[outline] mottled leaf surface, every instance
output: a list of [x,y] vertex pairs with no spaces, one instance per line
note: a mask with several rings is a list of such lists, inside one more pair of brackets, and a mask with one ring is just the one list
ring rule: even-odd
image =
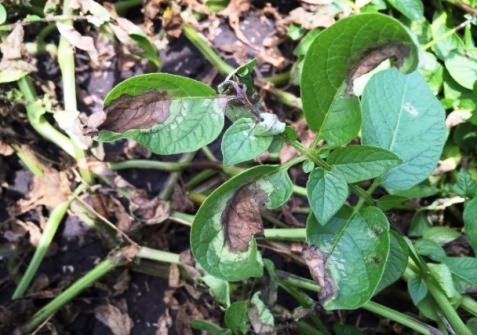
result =
[[390,189],[401,190],[408,189],[427,178],[436,167],[442,151],[446,136],[446,129],[444,119],[445,115],[443,107],[435,97],[422,77],[417,71],[406,76],[395,69],[390,69],[378,73],[370,80],[363,94],[363,121],[362,138],[363,144],[381,147],[395,153],[401,159],[402,163],[396,166],[383,176],[382,185]]
[[360,307],[372,297],[380,282],[384,272],[390,249],[389,224],[383,212],[376,207],[369,207],[361,209],[358,213],[353,214],[351,208],[343,207],[330,221],[326,226],[320,226],[314,217],[310,215],[307,225],[307,241],[325,255],[324,275],[328,282],[333,282],[335,289],[334,295],[321,298],[326,310],[345,309],[354,309]]

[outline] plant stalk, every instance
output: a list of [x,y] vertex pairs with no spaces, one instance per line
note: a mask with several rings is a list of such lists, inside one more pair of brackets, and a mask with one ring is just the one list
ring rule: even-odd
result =
[[12,297],[12,299],[17,299],[23,297],[38,269],[52,241],[54,236],[70,205],[77,195],[81,194],[85,189],[87,185],[81,184],[67,200],[57,206],[51,213],[46,223],[43,233],[33,256]]

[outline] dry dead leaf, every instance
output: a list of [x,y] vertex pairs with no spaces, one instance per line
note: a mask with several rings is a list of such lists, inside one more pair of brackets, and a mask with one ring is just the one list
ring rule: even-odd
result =
[[99,64],[99,59],[98,52],[95,47],[93,38],[89,36],[83,36],[71,25],[58,22],[56,24],[59,31],[64,38],[73,46],[77,48],[88,52],[89,55],[93,64]]
[[164,221],[169,217],[170,211],[170,207],[169,202],[161,200],[159,197],[149,199],[144,191],[140,190],[136,190],[131,198],[130,208],[133,214],[137,219],[146,224],[150,225],[154,224],[158,224]]
[[50,169],[48,170],[44,170],[43,176],[35,176],[33,182],[32,188],[30,192],[28,201],[22,200],[19,204],[27,205],[28,204],[37,206],[40,205],[44,205],[50,208],[54,208],[59,204],[67,200],[71,193],[70,184],[66,172]]
[[465,122],[466,121],[472,116],[472,112],[467,110],[454,110],[447,116],[446,120],[446,124],[447,128],[451,128],[455,127],[460,124]]
[[327,273],[325,267],[326,259],[326,255],[319,250],[317,247],[308,247],[304,248],[303,253],[303,257],[309,269],[311,275],[314,280],[318,283],[320,287],[320,291],[319,296],[320,300],[328,300],[336,295],[336,286],[331,277]]
[[302,7],[299,7],[290,12],[288,20],[296,24],[300,25],[304,28],[310,30],[321,27],[321,28],[325,28],[331,26],[335,21],[333,17],[325,13],[321,13],[316,11],[312,12],[306,10]]
[[221,217],[226,243],[232,251],[239,252],[243,252],[247,250],[251,239],[254,235],[263,233],[263,225],[260,211],[263,207],[267,199],[266,193],[253,183],[242,187],[237,190],[227,205]]
[[0,141],[0,155],[5,156],[9,156],[13,154],[14,153],[14,149],[8,144],[5,142],[1,140]]
[[20,73],[31,73],[37,69],[29,61],[22,60],[22,56],[25,52],[23,41],[24,39],[24,31],[21,24],[17,23],[4,42],[0,44],[0,49],[2,56],[0,63],[0,71],[2,74],[2,81],[7,82],[6,78],[10,78],[16,80]]
[[122,313],[116,306],[110,304],[106,304],[95,308],[95,317],[109,328],[114,335],[129,335],[133,325],[131,318],[126,313]]
[[115,224],[117,228],[124,232],[130,232],[132,225],[132,218],[128,214],[126,210],[123,206],[120,201],[109,195],[99,194],[101,193],[96,193],[91,195],[91,202],[94,209],[97,212],[102,216],[106,218],[114,218]]
[[164,312],[160,317],[157,323],[157,327],[155,335],[168,335],[169,333],[169,328],[173,325],[173,321],[170,315],[169,309],[167,307]]
[[238,40],[244,43],[249,46],[253,47],[249,40],[248,40],[240,29],[240,18],[242,14],[249,11],[251,6],[250,0],[231,0],[226,8],[218,13],[221,16],[227,18],[230,26],[233,30]]

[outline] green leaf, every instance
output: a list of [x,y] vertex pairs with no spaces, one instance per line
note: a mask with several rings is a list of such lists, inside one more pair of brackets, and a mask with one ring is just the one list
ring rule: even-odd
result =
[[444,292],[449,299],[458,298],[460,293],[457,292],[453,281],[452,274],[449,268],[446,264],[441,264],[427,263],[428,267],[431,275],[432,275]]
[[431,240],[423,239],[419,240],[415,243],[415,248],[418,254],[422,256],[425,256],[437,262],[440,262],[447,257],[447,256],[444,250],[440,245],[435,242]]
[[445,116],[444,109],[430,90],[422,76],[417,72],[405,76],[395,69],[390,69],[377,74],[371,79],[366,88],[363,97],[363,123],[362,136],[363,144],[377,146],[392,151],[401,159],[402,163],[392,169],[383,176],[382,185],[387,188],[398,190],[408,189],[427,178],[434,171],[440,157],[446,137]]
[[403,208],[404,209],[410,208],[407,204],[409,198],[405,197],[394,195],[385,195],[377,200],[376,204],[379,208],[385,212],[388,211],[394,208],[399,209]]
[[389,256],[386,262],[384,272],[380,282],[376,290],[375,295],[401,278],[407,266],[408,262],[409,251],[405,242],[400,235],[400,234],[390,230],[390,247]]
[[[390,17],[379,14],[363,14],[352,16],[339,21],[319,34],[313,41],[305,58],[300,86],[304,112],[309,126],[313,130],[318,132],[323,128],[330,128],[326,124],[328,119],[333,120],[335,130],[337,119],[329,115],[336,113],[343,113],[342,107],[359,106],[358,99],[352,95],[352,82],[354,78],[369,71],[387,58],[394,57],[401,66],[401,70],[405,72],[413,71],[418,64],[417,50],[411,38],[404,27],[396,20]],[[350,128],[350,124],[347,119],[341,119],[342,125]]]
[[409,294],[413,302],[416,306],[425,298],[428,292],[428,289],[426,284],[422,277],[417,275],[413,275],[408,279],[407,284]]
[[230,290],[229,283],[222,279],[216,277],[209,274],[205,274],[205,275],[199,279],[204,282],[209,288],[212,294],[218,302],[227,307],[230,305]]
[[477,258],[469,257],[446,257],[444,262],[450,270],[459,293],[465,293],[471,290],[475,290],[477,287]]
[[444,71],[444,67],[438,62],[436,56],[429,52],[420,52],[419,58],[420,56],[419,70],[425,79],[432,91],[434,95],[438,94],[442,88],[443,84]]
[[451,51],[445,61],[445,65],[453,79],[462,86],[468,89],[472,90],[474,82],[477,80],[477,48],[473,48],[475,49],[465,50],[459,49]]
[[466,202],[465,205],[463,214],[464,226],[465,232],[471,246],[475,253],[477,253],[477,198],[475,198]]
[[333,169],[331,171],[327,171],[320,168],[317,168],[310,173],[306,187],[311,209],[317,218],[320,224],[325,225],[328,221],[344,204],[348,196],[348,186],[345,177],[340,171]]
[[223,161],[224,165],[233,165],[256,158],[257,156],[266,151],[272,142],[273,138],[272,136],[257,136],[254,134],[254,130],[257,125],[257,122],[249,118],[241,118],[234,122],[231,127],[228,128],[224,134],[222,141],[221,148],[223,156]]
[[409,19],[412,20],[419,20],[423,18],[424,8],[423,4],[421,0],[388,0],[389,3],[396,9]]
[[125,138],[134,140],[143,145],[148,149],[155,153],[164,155],[195,151],[216,139],[222,130],[224,121],[223,110],[228,98],[214,96],[215,92],[209,87],[192,79],[163,73],[135,76],[115,86],[107,95],[104,102],[106,113],[106,119],[99,127],[98,141],[113,141]]
[[[323,274],[326,285],[321,285],[321,299],[324,306],[327,310],[342,309],[355,309],[361,306],[371,298],[376,290],[383,275],[390,250],[389,224],[383,212],[376,207],[369,207],[361,209],[358,213],[353,214],[352,209],[345,206],[334,216],[326,226],[319,225],[311,214],[307,223],[307,241],[318,248],[318,252],[321,256],[321,269],[315,269]],[[319,262],[319,258],[314,260]]]
[[240,301],[234,303],[226,310],[224,318],[227,328],[234,332],[239,332],[242,334],[246,334],[248,330],[249,325],[248,318],[248,301]]
[[432,226],[427,217],[427,216],[426,212],[422,211],[418,211],[414,216],[411,221],[409,232],[409,236],[414,237],[421,237],[427,229],[428,229]]
[[457,231],[451,228],[442,226],[440,227],[432,227],[428,229],[426,229],[423,233],[423,238],[426,239],[433,241],[438,244],[440,245],[444,245],[453,241],[461,236],[461,234]]
[[232,335],[232,333],[230,330],[224,329],[217,325],[211,322],[204,320],[192,320],[191,324],[191,328],[197,330],[202,330],[207,332],[207,334],[214,335]]
[[247,89],[247,94],[250,95],[255,91],[255,87],[254,83],[253,76],[254,69],[257,63],[255,58],[240,66],[226,76],[225,81],[218,85],[218,91],[223,94],[229,88],[230,82],[237,78],[240,83],[245,85]]
[[3,4],[0,4],[0,25],[6,22],[7,16],[7,12]]
[[359,146],[358,145],[335,149],[328,157],[327,162],[333,166],[333,168],[341,172],[348,183],[354,183],[378,177],[385,173],[391,168],[400,163],[400,159],[393,153],[387,150],[381,148],[368,146]]
[[453,192],[461,196],[471,198],[477,195],[477,183],[473,178],[471,174],[466,170],[463,170],[459,171],[456,183],[452,188]]
[[269,194],[269,197],[266,205],[268,208],[273,209],[280,207],[284,204],[289,200],[293,193],[293,183],[290,178],[286,169],[281,169],[277,171],[277,172],[263,176],[260,180],[260,182],[269,184],[274,186],[274,191]]
[[442,36],[449,32],[453,27],[449,28],[447,25],[447,13],[444,11],[439,14],[436,14],[431,26],[432,35],[432,39],[438,41],[432,48],[438,58],[445,61],[451,51],[455,49],[461,49],[465,47],[464,43],[460,37],[455,33],[454,33],[442,40]]
[[145,33],[138,28],[138,32],[129,33],[130,38],[136,43],[138,47],[144,50],[143,56],[153,63],[153,64],[158,67],[162,64],[158,55],[158,51],[154,44],[150,40]]
[[340,96],[336,98],[327,115],[326,121],[321,128],[320,136],[326,140],[328,145],[333,146],[340,146],[349,143],[358,134],[361,124],[361,107],[359,101],[356,97]]
[[[263,273],[263,262],[260,254],[257,249],[255,241],[252,237],[254,233],[259,233],[263,230],[261,226],[260,207],[264,205],[269,208],[282,202],[285,197],[283,189],[287,187],[287,178],[282,175],[278,177],[272,175],[280,172],[280,167],[262,165],[247,170],[233,177],[210,194],[201,206],[196,215],[191,228],[191,250],[197,262],[209,273],[216,277],[231,281],[237,281],[252,277],[261,277]],[[244,251],[232,249],[232,240],[238,240],[243,243]],[[250,241],[245,239],[250,237]]]

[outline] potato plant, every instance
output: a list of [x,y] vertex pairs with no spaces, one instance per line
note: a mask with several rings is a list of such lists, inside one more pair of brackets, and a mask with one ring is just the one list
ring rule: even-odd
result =
[[[233,282],[263,276],[267,263],[257,246],[256,238],[269,238],[275,231],[263,227],[262,210],[279,208],[297,191],[287,172],[290,167],[301,164],[308,175],[306,194],[310,208],[305,235],[301,229],[285,229],[279,237],[283,239],[306,238],[306,244],[302,256],[315,283],[321,305],[327,310],[372,309],[371,298],[404,275],[413,301],[427,315],[440,311],[458,334],[472,334],[446,298],[461,299],[465,291],[469,266],[476,263],[475,259],[446,257],[439,245],[426,239],[417,245],[391,227],[385,212],[394,206],[381,200],[404,194],[429,177],[437,166],[447,136],[444,108],[418,70],[418,49],[406,29],[392,17],[378,14],[361,14],[344,19],[314,37],[302,63],[300,87],[304,115],[308,126],[316,134],[313,143],[307,147],[298,140],[295,130],[269,113],[263,111],[254,93],[253,78],[254,60],[233,71],[219,87],[219,93],[202,83],[187,78],[161,73],[137,76],[120,83],[106,96],[104,121],[98,125],[98,141],[112,141],[124,138],[135,140],[156,154],[174,154],[194,151],[218,138],[224,126],[224,115],[233,123],[223,134],[221,145],[224,165],[234,165],[251,160],[267,151],[274,152],[285,143],[296,149],[298,156],[281,165],[261,165],[242,170],[208,195],[193,220],[190,235],[191,248],[195,259],[203,270],[218,281]],[[247,302],[227,304],[225,319],[228,329],[213,328],[217,334],[245,332]],[[437,329],[411,322],[407,325],[422,334],[441,334]],[[364,90],[357,95],[354,86],[355,78],[368,76]],[[472,226],[474,206],[472,200],[466,208],[467,222]],[[374,192],[379,186],[390,195],[375,199]],[[423,253],[437,259],[438,263],[427,264],[422,257]],[[388,67],[371,75],[367,74],[385,61]],[[251,305],[266,308],[255,294]],[[209,329],[212,325],[199,322],[195,326]],[[351,192],[358,200],[349,202]],[[444,277],[455,283],[443,283]],[[262,326],[266,328],[267,321],[262,319]]]

